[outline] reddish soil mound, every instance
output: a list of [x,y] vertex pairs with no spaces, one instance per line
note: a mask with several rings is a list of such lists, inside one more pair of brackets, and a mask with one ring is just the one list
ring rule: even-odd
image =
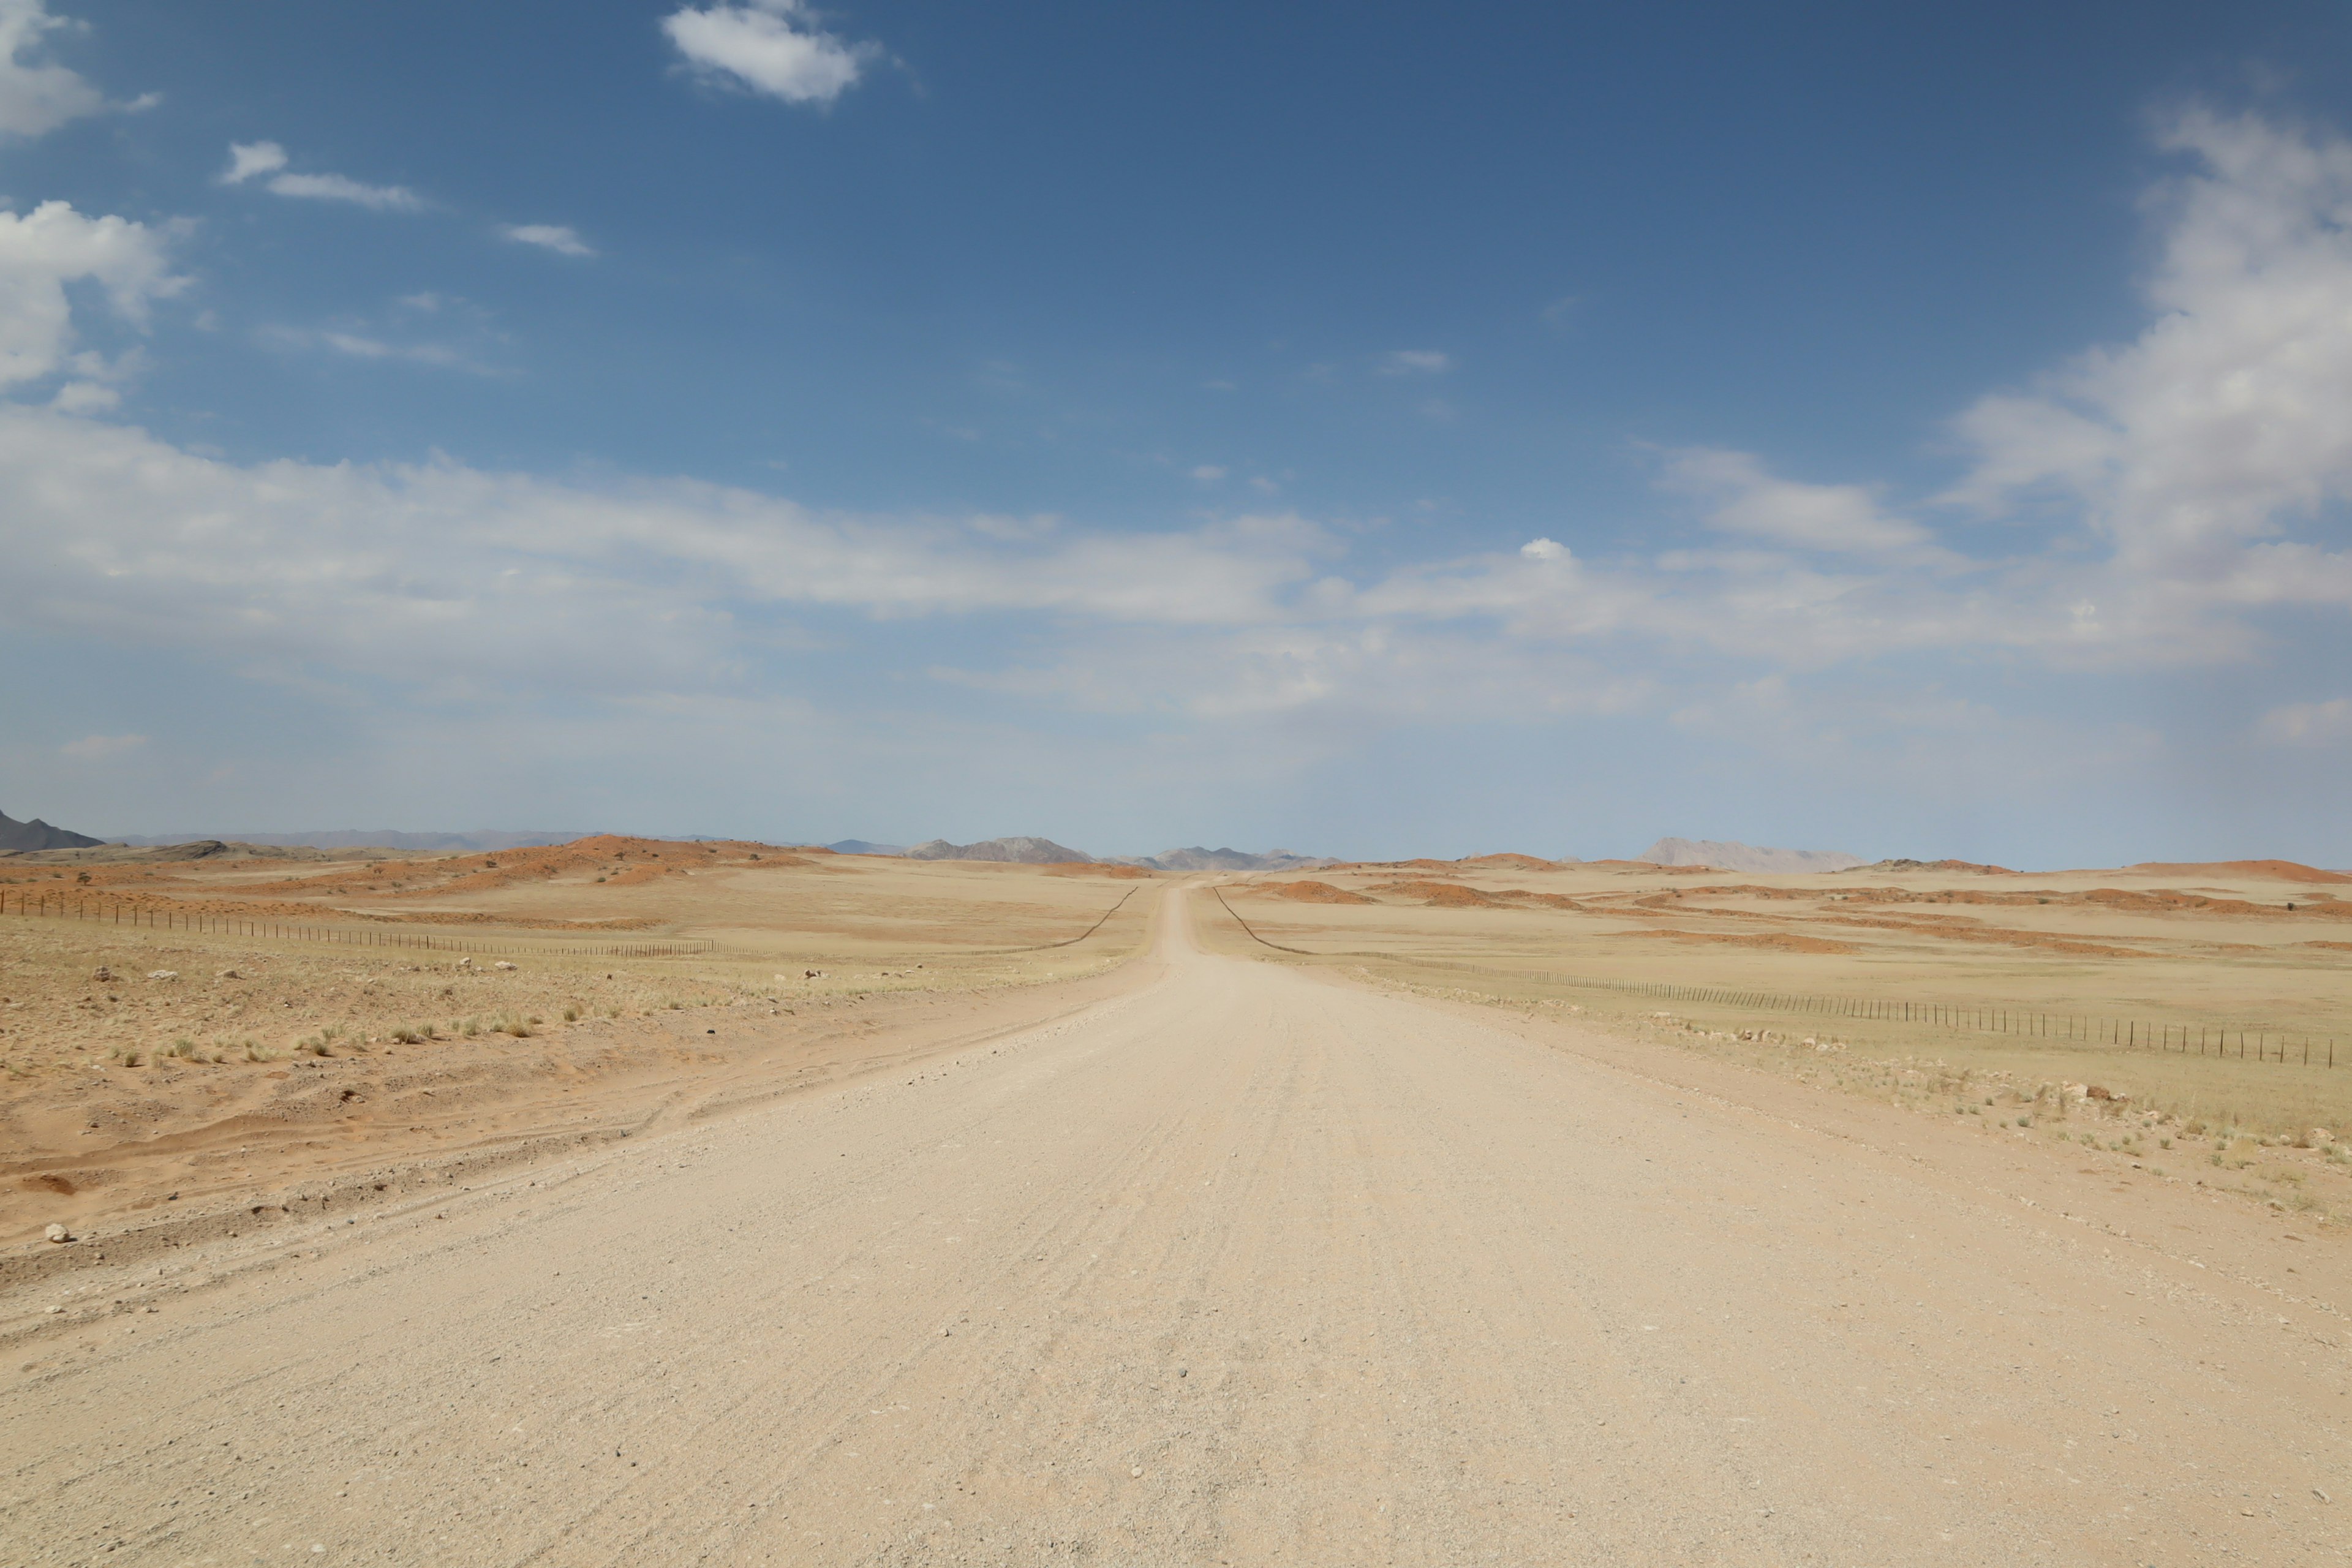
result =
[[1508,907],[1506,900],[1463,884],[1424,879],[1407,879],[1378,885],[1373,890],[1422,898],[1426,907]]
[[1361,905],[1374,904],[1376,900],[1318,880],[1303,879],[1290,882],[1266,885],[1255,890],[1272,896],[1302,902]]
[[2145,951],[2061,937],[2042,932],[1983,925],[1971,917],[1879,918],[1824,915],[1819,918],[1825,923],[1922,934],[1946,941],[1976,942],[2088,956],[2137,957],[2152,956]]
[[2172,875],[2250,876],[2299,883],[2352,883],[2352,874],[2325,870],[2302,864],[2276,859],[2260,859],[2206,863],[2137,863],[2126,868],[2132,871]]
[[1994,865],[1948,858],[1929,862],[1906,858],[1881,861],[1873,865],[1853,868],[1864,871],[1895,871],[1907,873],[1920,871],[2007,876],[2015,876],[2023,874],[2013,869]]
[[1746,946],[1787,952],[1822,953],[1849,953],[1860,951],[1856,944],[1785,932],[1736,933],[1700,932],[1671,929],[1625,931],[1608,933],[1615,936],[1670,938],[1686,942]]
[[2334,951],[2352,952],[2352,942],[2327,941],[2306,941],[2294,945]]

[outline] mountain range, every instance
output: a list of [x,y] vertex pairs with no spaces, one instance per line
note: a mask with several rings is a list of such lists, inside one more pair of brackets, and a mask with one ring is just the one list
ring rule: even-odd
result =
[[971,860],[1032,864],[1089,863],[1093,857],[1039,837],[1007,837],[961,845],[938,838],[906,848],[902,853],[908,858],[931,860]]
[[1635,859],[1663,866],[1705,866],[1723,870],[1756,874],[1822,873],[1839,871],[1866,864],[1861,858],[1840,852],[1759,847],[1734,841],[1689,840],[1677,837],[1663,837]]
[[1153,857],[1126,858],[1124,863],[1168,871],[1240,870],[1281,870],[1315,868],[1333,863],[1329,858],[1307,858],[1279,848],[1258,854],[1223,847],[1213,849],[1192,847],[1168,850]]
[[592,830],[568,831],[484,830],[451,833],[413,833],[387,829],[374,830],[341,829],[283,833],[186,833],[175,835],[122,836],[112,841],[136,847],[154,847],[215,839],[229,842],[280,847],[304,847],[322,848],[379,847],[415,851],[478,852],[559,845],[590,836]]

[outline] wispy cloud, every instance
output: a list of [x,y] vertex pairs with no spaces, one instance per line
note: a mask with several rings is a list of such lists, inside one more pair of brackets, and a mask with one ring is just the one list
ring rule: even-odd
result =
[[694,69],[704,77],[797,104],[829,105],[858,79],[866,64],[881,53],[872,42],[846,42],[820,29],[803,0],[751,0],[747,3],[682,8],[662,19],[663,30]]
[[289,171],[289,158],[281,145],[272,142],[231,144],[231,163],[220,177],[223,184],[240,184],[258,177],[271,193],[292,198],[344,202],[380,211],[412,212],[424,210],[424,200],[404,186],[368,184],[337,174],[302,174]]
[[589,245],[571,226],[550,225],[499,225],[499,233],[508,240],[549,250],[564,256],[583,258],[597,256],[596,250]]
[[1378,364],[1383,374],[1396,375],[1433,374],[1451,371],[1454,363],[1450,353],[1434,350],[1398,350],[1382,355]]
[[1688,448],[1667,454],[1664,478],[1665,488],[1700,502],[1710,527],[1801,550],[1862,554],[1916,552],[1931,543],[1930,531],[1916,522],[1887,514],[1871,490],[1864,486],[1810,484],[1777,478],[1753,455],[1719,449]]
[[147,742],[147,737],[140,734],[105,735],[93,734],[64,744],[58,749],[64,756],[79,762],[102,762],[121,756],[143,747]]
[[2266,712],[2256,726],[2258,734],[2267,741],[2284,745],[2329,745],[2352,742],[2352,699],[2338,698],[2327,700],[2281,705]]

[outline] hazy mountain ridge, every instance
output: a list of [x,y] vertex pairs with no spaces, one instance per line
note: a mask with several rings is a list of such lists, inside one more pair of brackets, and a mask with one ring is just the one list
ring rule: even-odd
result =
[[392,830],[341,829],[283,833],[198,833],[155,836],[120,835],[114,841],[135,847],[158,847],[211,840],[276,847],[338,848],[379,847],[414,851],[476,852],[554,846],[593,836],[595,830],[564,831],[481,830],[453,833],[418,833]]
[[1756,847],[1735,841],[1690,840],[1671,837],[1659,839],[1635,859],[1663,866],[1701,866],[1751,874],[1799,874],[1835,872],[1865,865],[1864,858],[1842,852],[1790,849]]
[[932,860],[954,859],[1031,864],[1092,863],[1091,856],[1040,837],[1014,836],[961,845],[936,838],[903,850],[907,858]]
[[1258,854],[1224,847],[1211,849],[1197,846],[1170,849],[1154,856],[1120,858],[1122,863],[1169,871],[1278,870],[1318,868],[1336,863],[1328,857],[1305,857],[1279,848]]

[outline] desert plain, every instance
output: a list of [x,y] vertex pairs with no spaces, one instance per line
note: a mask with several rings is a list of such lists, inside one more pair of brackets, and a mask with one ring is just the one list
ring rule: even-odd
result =
[[2329,1563],[2351,1557],[2352,1289],[2352,876],[2273,861],[2027,874],[1945,862],[1786,877],[1505,855],[1248,875],[881,858],[783,846],[610,838],[502,853],[57,851],[0,858],[0,1555],[7,1563]]

